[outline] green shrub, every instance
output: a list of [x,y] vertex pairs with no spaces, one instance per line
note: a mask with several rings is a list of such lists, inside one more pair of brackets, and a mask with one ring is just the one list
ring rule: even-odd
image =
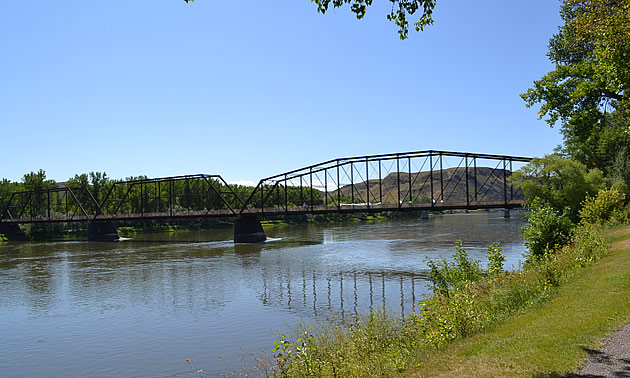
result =
[[496,276],[504,271],[503,263],[505,262],[506,258],[501,247],[499,243],[493,243],[489,245],[487,255],[489,261],[488,268],[488,276],[492,277]]
[[414,314],[410,317],[416,329],[423,337],[424,342],[430,347],[440,349],[455,339],[468,336],[477,332],[486,325],[488,317],[487,311],[481,304],[476,294],[471,290],[462,288],[454,290],[450,293],[450,296],[436,295],[427,298],[420,303],[420,314]]
[[601,236],[592,225],[586,224],[581,224],[576,230],[574,234],[570,245],[565,247],[565,253],[574,257],[570,260],[575,264],[574,268],[583,267],[590,265],[604,256],[607,252],[607,244]]
[[341,377],[390,376],[394,373],[398,373],[409,367],[411,352],[419,346],[421,342],[419,333],[412,333],[401,320],[390,317],[383,313],[372,313],[364,319],[358,319],[353,325],[333,324],[314,331],[309,328],[297,332],[297,340],[282,334],[274,341],[274,365],[268,375],[294,377]]
[[588,196],[582,203],[582,207],[578,214],[583,223],[602,224],[611,219],[614,214],[622,209],[625,201],[625,194],[614,188],[600,190],[595,197]]
[[610,218],[610,224],[613,225],[617,225],[626,224],[630,222],[630,204],[625,205],[627,206],[613,210],[612,214]]
[[448,297],[449,293],[452,289],[462,287],[470,283],[479,281],[483,276],[483,269],[481,268],[480,261],[471,259],[463,248],[461,239],[456,242],[456,252],[453,257],[452,263],[442,257],[436,261],[428,259],[427,264],[430,268],[428,280],[431,282],[433,292]]
[[527,260],[534,260],[551,253],[569,242],[571,237],[574,226],[566,214],[560,214],[547,203],[542,204],[539,200],[536,200],[528,207],[529,213],[526,217],[530,224],[522,227],[523,237],[528,251]]

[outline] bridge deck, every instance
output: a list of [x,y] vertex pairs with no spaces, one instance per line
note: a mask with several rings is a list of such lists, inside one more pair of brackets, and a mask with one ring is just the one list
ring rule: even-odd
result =
[[[506,201],[480,201],[467,203],[463,202],[435,203],[432,207],[432,203],[404,203],[399,206],[392,204],[348,204],[306,207],[270,208],[252,208],[244,209],[240,214],[251,214],[265,216],[271,216],[343,213],[360,213],[364,212],[375,213],[392,211],[399,212],[405,212],[425,210],[432,211],[458,210],[493,209],[505,208],[509,209],[523,207],[524,200],[510,200]],[[233,218],[239,215],[229,210],[212,210],[206,211],[163,212],[128,214],[104,215],[92,216],[88,218],[79,215],[55,217],[42,217],[11,219],[2,219],[1,223],[14,223],[18,224],[35,223],[99,221],[122,221],[155,220],[198,218]]]

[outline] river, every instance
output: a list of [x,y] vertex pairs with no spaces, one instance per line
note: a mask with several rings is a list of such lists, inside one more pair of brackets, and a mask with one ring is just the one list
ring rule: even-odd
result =
[[489,243],[500,242],[507,257],[507,269],[519,265],[524,249],[519,227],[525,223],[514,211],[511,219],[504,219],[502,212],[438,215],[427,220],[413,219],[335,224],[309,224],[266,227],[270,242],[249,245],[233,245],[232,229],[164,234],[149,234],[116,243],[73,242],[9,243],[0,246],[0,372],[3,377],[43,376],[48,377],[152,377],[197,376],[194,369],[202,369],[203,376],[215,376],[253,364],[251,354],[264,350],[270,355],[277,331],[287,332],[298,322],[325,321],[331,317],[348,321],[371,310],[385,309],[396,316],[408,314],[428,290],[424,275],[427,269],[426,259],[452,255],[456,239],[462,239],[469,254],[485,263],[485,252]]

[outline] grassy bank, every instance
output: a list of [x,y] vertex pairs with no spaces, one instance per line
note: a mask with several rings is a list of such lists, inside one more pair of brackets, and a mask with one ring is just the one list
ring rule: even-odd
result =
[[610,255],[595,264],[606,252],[603,241],[590,226],[578,230],[569,245],[519,272],[481,272],[462,250],[453,262],[436,262],[433,274],[434,295],[424,301],[421,312],[402,321],[375,313],[350,325],[334,325],[316,330],[302,330],[297,339],[282,337],[277,341],[275,352],[279,375],[296,376],[364,376],[371,375],[390,376],[399,374],[421,376],[520,376],[565,374],[574,370],[586,355],[585,348],[596,346],[597,340],[627,320],[630,313],[630,251],[630,228],[619,229],[608,233],[614,240]]
[[586,357],[587,349],[597,347],[600,339],[616,329],[630,318],[630,231],[630,226],[606,232],[612,240],[611,253],[596,264],[581,271],[571,280],[557,289],[556,295],[547,303],[516,315],[482,333],[457,341],[426,359],[419,366],[408,371],[409,375],[422,376],[561,376],[577,370]]

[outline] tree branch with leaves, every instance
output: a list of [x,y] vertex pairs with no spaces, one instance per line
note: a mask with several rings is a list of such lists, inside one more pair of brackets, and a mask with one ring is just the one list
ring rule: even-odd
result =
[[[437,0],[390,0],[392,7],[386,18],[390,21],[394,22],[398,28],[398,32],[400,39],[404,40],[408,37],[409,29],[409,18],[419,13],[417,20],[413,25],[416,31],[421,31],[427,26],[433,24],[433,20],[432,16]],[[352,13],[354,13],[357,19],[363,19],[369,7],[373,5],[373,0],[310,0],[317,5],[317,11],[324,14],[331,8],[340,8],[345,6],[349,6]],[[187,3],[194,2],[194,0],[183,0]]]
[[533,87],[521,95],[529,108],[540,103],[539,116],[553,127],[559,123],[564,137],[563,153],[584,163],[590,168],[598,167],[609,173],[617,151],[630,149],[630,0],[564,0],[560,14],[565,22],[550,41],[548,55],[556,68],[535,82]]

